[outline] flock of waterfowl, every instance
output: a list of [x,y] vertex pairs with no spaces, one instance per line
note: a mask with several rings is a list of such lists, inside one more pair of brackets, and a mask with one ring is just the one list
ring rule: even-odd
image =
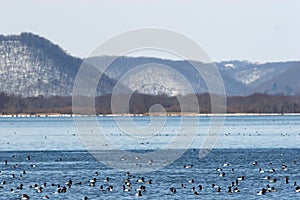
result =
[[[155,187],[161,187],[159,183],[151,179],[151,177],[147,178],[140,175],[134,175],[129,172],[123,174],[118,184],[114,184],[116,180],[112,181],[113,177],[106,176],[102,173],[97,171],[85,180],[69,179],[64,182],[58,183],[54,183],[48,182],[29,184],[26,181],[22,182],[27,175],[27,171],[23,169],[21,165],[11,162],[8,160],[4,160],[1,165],[0,178],[1,181],[0,190],[6,190],[7,192],[20,194],[19,198],[23,200],[36,199],[36,197],[30,197],[31,192],[43,194],[39,197],[43,199],[56,199],[56,195],[60,195],[62,193],[67,193],[74,188],[82,187],[83,188],[90,187],[95,192],[100,194],[104,193],[108,194],[115,191],[127,193],[132,196],[138,197],[147,195],[146,191],[151,190]],[[232,194],[237,193],[241,194],[243,189],[248,179],[252,178],[245,175],[233,177],[235,169],[230,163],[224,163],[222,166],[212,170],[211,173],[215,174],[215,182],[211,184],[194,179],[193,178],[180,183],[175,182],[167,188],[160,188],[171,195],[175,195],[184,191],[191,191],[188,194],[200,197],[203,192],[214,192],[222,194]],[[282,164],[280,168],[275,170],[272,163],[270,163],[266,166],[260,165],[260,163],[255,160],[252,164],[253,167],[257,168],[257,174],[264,174],[263,178],[260,180],[265,186],[257,190],[256,195],[267,195],[267,193],[273,193],[278,191],[274,184],[279,182],[294,187],[294,192],[300,194],[300,187],[297,183],[297,180],[290,180],[290,176],[276,176],[277,170],[287,171],[289,168],[286,164]],[[218,180],[227,177],[228,174],[231,180],[225,180],[228,182],[227,187],[218,185]],[[182,166],[182,170],[192,172],[195,167],[194,165],[190,164]],[[20,174],[10,174],[10,169],[19,170]],[[32,169],[37,167],[37,165],[32,163],[29,165]],[[14,180],[19,180],[19,185],[14,185]],[[89,196],[85,196],[81,197],[77,197],[87,200]],[[30,155],[25,158],[30,163]],[[295,159],[293,164],[297,164]]]

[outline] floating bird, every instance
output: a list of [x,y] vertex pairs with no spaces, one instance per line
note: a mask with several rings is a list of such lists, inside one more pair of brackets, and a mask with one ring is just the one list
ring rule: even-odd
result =
[[237,188],[239,187],[236,187],[232,190],[235,192],[239,192],[241,191]]
[[22,194],[21,196],[21,200],[29,200],[29,196],[26,194]]
[[219,177],[225,177],[225,172],[221,172],[223,173],[219,174]]
[[261,168],[259,168],[259,173],[264,173],[264,170]]
[[23,184],[20,184],[17,188],[17,189],[22,190],[23,188]]
[[217,168],[216,171],[218,171],[218,172],[222,171],[222,168]]
[[194,183],[194,179],[192,179],[187,182],[191,183]]
[[96,182],[96,178],[94,178],[89,181],[91,183],[95,183]]
[[103,182],[108,183],[109,181],[109,177],[106,177],[103,181]]
[[175,194],[176,193],[176,189],[173,187],[170,188],[171,193]]
[[270,173],[274,173],[275,171],[275,169],[271,169],[267,171]]
[[287,176],[285,176],[285,183],[288,184],[289,182],[289,177]]
[[124,184],[123,186],[123,191],[125,192],[129,192],[130,190],[130,188],[126,188]]
[[283,164],[281,167],[281,169],[286,171],[287,170],[287,166]]
[[184,168],[188,169],[193,167],[193,165],[184,165]]
[[198,185],[198,189],[201,190],[203,189],[202,185]]
[[264,195],[266,193],[266,189],[265,188],[261,188],[263,189],[256,194],[259,195]]
[[142,196],[142,192],[140,191],[139,191],[134,195],[137,196]]
[[231,194],[232,193],[231,186],[228,186],[228,193]]
[[112,192],[113,190],[113,186],[111,185],[107,187],[107,191]]

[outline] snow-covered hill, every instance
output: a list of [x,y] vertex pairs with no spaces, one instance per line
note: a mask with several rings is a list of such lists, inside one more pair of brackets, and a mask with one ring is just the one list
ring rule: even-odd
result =
[[[0,36],[0,92],[11,94],[26,96],[39,96],[37,95],[50,96],[56,95],[63,96],[71,96],[77,72],[82,62],[82,59],[73,57],[68,54],[58,46],[46,39],[30,33],[23,33],[20,35]],[[120,57],[112,63],[105,73],[106,75],[99,84],[97,94],[100,95],[111,93],[116,81],[120,81],[124,88],[130,88],[125,92],[134,91],[149,94],[165,94],[170,95],[187,94],[195,91],[198,93],[206,93],[208,90],[205,82],[201,76],[192,66],[188,61],[176,61],[164,59],[144,57]],[[225,61],[223,62],[215,63],[222,77],[225,87],[227,95],[248,95],[258,92],[272,94],[277,94],[300,95],[300,61],[269,63],[260,64],[243,61]],[[96,65],[100,65],[106,62],[107,56],[88,58],[87,61]],[[205,74],[205,66],[203,63],[192,61],[199,66],[203,66],[202,70]]]

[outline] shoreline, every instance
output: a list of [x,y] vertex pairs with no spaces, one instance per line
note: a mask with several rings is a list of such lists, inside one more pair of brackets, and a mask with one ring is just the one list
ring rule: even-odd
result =
[[95,117],[93,116],[102,117],[150,117],[148,116],[155,117],[166,117],[164,116],[171,117],[178,117],[182,116],[191,117],[198,117],[205,116],[209,117],[214,116],[262,116],[300,116],[300,113],[225,113],[221,114],[203,113],[160,113],[132,114],[109,114],[89,115],[68,114],[50,113],[42,113],[40,114],[12,114],[4,115],[0,114],[0,118],[36,118],[40,117],[44,118],[49,117]]

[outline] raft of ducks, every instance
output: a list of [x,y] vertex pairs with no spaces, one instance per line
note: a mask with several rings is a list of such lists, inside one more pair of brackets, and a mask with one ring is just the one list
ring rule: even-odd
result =
[[[80,186],[88,183],[88,187],[95,187],[98,182],[102,182],[103,184],[99,184],[98,189],[99,192],[105,192],[103,191],[111,192],[115,190],[114,186],[110,182],[110,176],[103,179],[98,178],[101,173],[95,172],[95,177],[85,182],[75,182],[74,184],[72,179],[68,180],[64,185],[56,184],[51,184],[52,187],[56,187],[56,191],[53,191],[54,194],[66,193],[74,185]],[[151,185],[153,182],[151,179],[147,180],[143,177],[137,178],[129,173],[127,171],[126,177],[122,185],[122,191],[125,192],[135,191],[135,197],[143,196],[146,189],[147,184]],[[228,184],[227,190],[227,194],[240,193],[239,184],[246,180],[245,176],[240,176]],[[203,185],[199,184],[196,187],[194,178],[187,181],[188,184],[194,184],[191,188],[191,194],[196,196],[201,195],[201,191],[204,189]],[[264,195],[271,192],[276,192],[275,187],[267,184],[267,186],[258,191],[256,195]],[[35,184],[28,187],[34,190],[38,193],[43,193],[44,188],[48,187],[46,181],[41,185]],[[289,184],[289,177],[285,175],[284,180],[279,180],[276,178],[272,179],[270,175],[262,179],[270,183],[274,183],[278,181],[284,181],[285,184]],[[169,192],[174,195],[178,189],[186,188],[186,186],[183,182],[180,187],[170,187]],[[221,187],[213,183],[210,187],[216,192],[221,193],[222,189]],[[21,183],[19,186],[14,189],[13,188],[9,189],[12,194],[16,190],[24,191],[24,184]],[[219,174],[219,177],[227,177],[225,171],[221,168],[216,168],[216,170]],[[20,196],[20,200],[29,200],[30,198],[28,194],[25,193]],[[293,184],[296,193],[300,193],[300,188],[295,181]],[[190,171],[194,167],[191,163],[190,165],[184,165],[183,168]],[[272,168],[265,171],[268,173],[275,173],[275,169]],[[23,176],[27,174],[24,169],[19,177],[21,180]],[[1,182],[0,189],[4,188],[3,186],[7,184],[5,180]],[[260,167],[258,171],[261,175],[266,172]],[[288,167],[284,164],[282,164],[281,169],[285,171]],[[230,166],[228,162],[222,165],[227,168]],[[49,199],[50,197],[46,194],[42,199]],[[254,166],[258,165],[257,160],[251,164]],[[11,178],[15,180],[16,175],[12,173]],[[18,167],[18,164],[10,166],[13,168]],[[8,165],[8,161],[4,160],[4,165]],[[30,167],[36,167],[36,164],[31,164]],[[30,160],[30,155],[25,159]],[[87,200],[89,197],[85,197],[82,199]],[[132,184],[135,184],[135,188],[134,190]],[[230,169],[233,173],[234,168]],[[2,173],[0,170],[0,178]],[[271,167],[272,163],[268,164]]]

